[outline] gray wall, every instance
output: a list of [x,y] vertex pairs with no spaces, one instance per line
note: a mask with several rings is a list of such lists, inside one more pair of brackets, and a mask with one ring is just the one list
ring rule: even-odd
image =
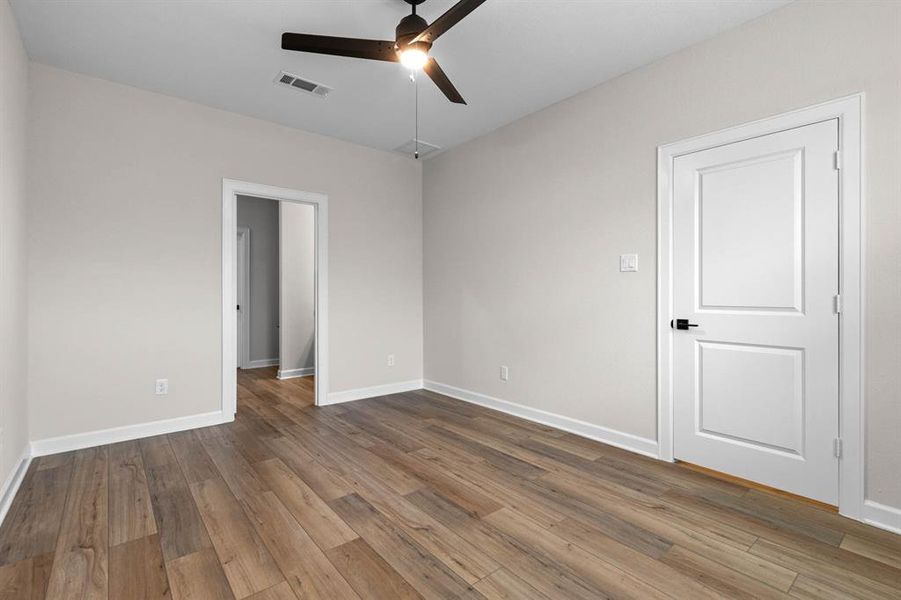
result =
[[273,200],[238,196],[237,209],[237,225],[250,228],[250,288],[249,313],[249,357],[251,361],[278,359],[279,353],[279,202]]
[[315,358],[315,316],[314,312],[315,274],[315,209],[310,205],[287,202],[280,202],[279,222],[280,288],[280,308],[281,316],[280,341],[280,371],[288,371],[313,367]]
[[[874,501],[901,508],[901,399],[901,168],[901,2],[796,2],[742,27],[627,74],[427,161],[424,174],[425,304],[425,378],[648,438],[656,439],[655,293],[656,263],[656,146],[861,91],[865,92],[865,152],[867,256],[866,319],[867,495]],[[639,273],[618,273],[618,254],[639,252]],[[497,378],[499,364],[510,365],[510,380],[506,385]]]
[[[422,363],[422,256],[421,165],[407,157],[379,151],[31,62],[30,80],[28,288],[29,294],[28,399],[32,440],[218,411],[221,398],[221,218],[222,178],[228,178],[327,194],[329,206],[329,391],[335,392],[420,379]],[[169,396],[154,396],[154,379],[169,378]],[[389,352],[398,356],[395,368],[385,365]]]
[[0,487],[12,473],[28,442],[28,431],[26,397],[26,235],[25,228],[27,88],[28,62],[9,4],[0,0],[0,429]]

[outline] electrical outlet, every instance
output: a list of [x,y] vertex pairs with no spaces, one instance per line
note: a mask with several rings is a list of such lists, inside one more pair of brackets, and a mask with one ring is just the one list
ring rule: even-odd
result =
[[387,357],[387,367],[391,367],[395,366],[395,355],[390,353]]
[[638,272],[638,254],[624,254],[620,256],[620,272]]
[[164,395],[168,394],[168,388],[169,384],[168,379],[157,379],[155,385],[155,395]]
[[500,367],[500,379],[503,381],[508,381],[509,377],[509,370],[507,366],[504,365]]

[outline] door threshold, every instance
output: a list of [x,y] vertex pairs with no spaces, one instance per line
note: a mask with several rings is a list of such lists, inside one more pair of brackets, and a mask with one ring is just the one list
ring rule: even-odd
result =
[[837,514],[839,511],[837,506],[795,494],[769,486],[687,462],[676,459],[676,464],[683,468],[706,475],[710,477],[766,493],[798,501],[812,506],[816,508]]

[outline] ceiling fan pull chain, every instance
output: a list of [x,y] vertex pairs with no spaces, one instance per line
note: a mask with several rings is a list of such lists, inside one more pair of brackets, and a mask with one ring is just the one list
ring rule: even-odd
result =
[[418,87],[418,80],[413,73],[411,74],[411,78],[414,83],[415,89],[415,118],[414,141],[415,150],[414,151],[414,157],[417,161],[419,158],[419,153],[418,149],[419,139],[418,133],[419,117]]

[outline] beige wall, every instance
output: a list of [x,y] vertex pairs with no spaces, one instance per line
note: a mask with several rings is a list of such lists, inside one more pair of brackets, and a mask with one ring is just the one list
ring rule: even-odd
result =
[[4,0],[0,0],[0,430],[0,493],[4,482],[12,473],[28,441],[27,409],[25,399],[26,367],[26,254],[25,227],[27,88],[28,63],[9,4]]
[[283,201],[279,203],[279,236],[280,352],[279,371],[287,371],[314,366],[315,354],[315,296],[315,209],[310,205],[292,203]]
[[25,229],[26,209],[26,145],[28,62],[10,6],[5,0],[0,0],[0,341],[0,445],[0,487],[11,475],[28,441],[27,409],[25,399],[26,369],[26,233]]
[[[656,146],[861,91],[866,92],[865,125],[867,228],[867,482],[869,499],[901,508],[901,367],[901,2],[798,2],[737,29],[614,80],[427,161],[424,176],[424,226],[425,378],[649,438],[656,438],[655,344]],[[639,273],[618,273],[618,254],[634,252],[641,256]],[[510,381],[504,385],[497,376],[499,364],[510,365]]]
[[[220,403],[221,182],[223,177],[328,194],[329,205],[330,392],[421,378],[422,311],[421,306],[421,165],[405,157],[370,149],[33,63],[31,67],[29,177],[29,313],[28,392],[32,440],[215,411]],[[154,379],[169,378],[169,396],[154,396]],[[390,352],[397,355],[397,366],[388,369],[385,358]]]

